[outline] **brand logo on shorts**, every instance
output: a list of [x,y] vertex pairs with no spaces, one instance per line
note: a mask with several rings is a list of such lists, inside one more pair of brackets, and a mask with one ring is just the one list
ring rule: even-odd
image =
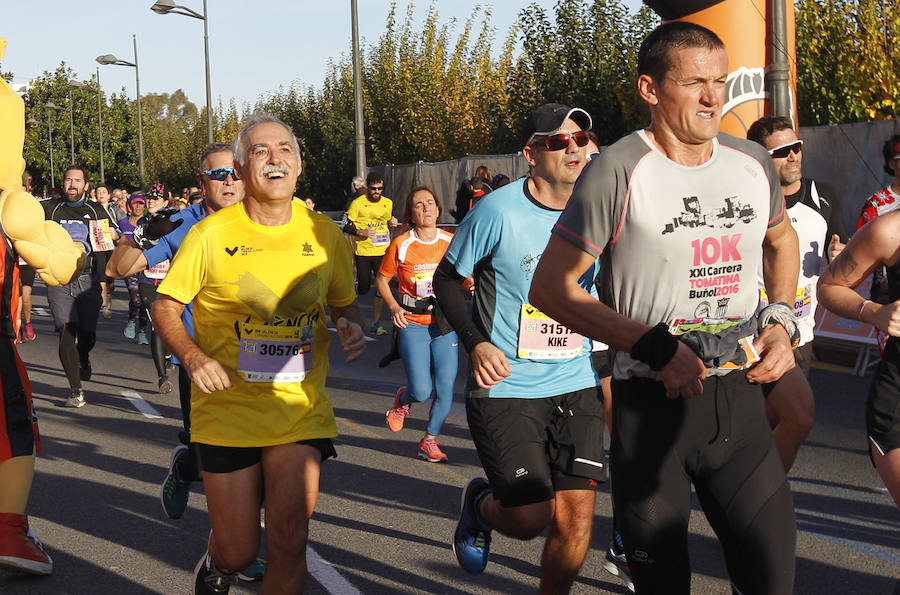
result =
[[230,248],[226,247],[225,250],[230,256],[234,256],[238,250],[238,246],[234,246],[236,247]]
[[523,467],[518,469],[515,471],[515,476],[516,478],[520,478],[526,476],[528,473],[527,469]]

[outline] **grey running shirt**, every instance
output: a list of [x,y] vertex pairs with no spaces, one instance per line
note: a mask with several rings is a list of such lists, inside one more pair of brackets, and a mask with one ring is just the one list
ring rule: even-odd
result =
[[[762,256],[760,248],[767,229],[784,219],[784,202],[775,166],[761,145],[721,133],[713,141],[713,152],[707,163],[692,167],[680,165],[667,158],[641,130],[626,136],[588,164],[575,187],[573,197],[552,231],[594,256],[602,255],[600,299],[620,314],[649,325],[681,319],[744,317],[753,315],[758,303],[757,273]],[[615,353],[613,378],[656,377],[649,367],[633,359],[626,352]]]

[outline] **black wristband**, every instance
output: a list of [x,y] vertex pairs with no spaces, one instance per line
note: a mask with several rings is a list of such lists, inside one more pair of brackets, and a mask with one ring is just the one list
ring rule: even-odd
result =
[[677,338],[669,333],[667,323],[659,323],[641,336],[633,346],[630,354],[632,358],[648,365],[654,372],[658,372],[670,362],[676,354],[679,342]]

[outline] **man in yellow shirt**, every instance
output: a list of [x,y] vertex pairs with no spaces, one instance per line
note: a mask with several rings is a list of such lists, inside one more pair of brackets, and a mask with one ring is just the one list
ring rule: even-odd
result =
[[[158,291],[160,296],[152,310],[162,338],[183,364],[192,381],[192,440],[197,443],[212,530],[208,548],[195,569],[194,593],[227,593],[232,574],[252,562],[260,546],[259,510],[265,490],[268,565],[261,589],[302,593],[308,575],[305,558],[309,519],[317,499],[321,461],[336,455],[331,440],[337,433],[333,411],[325,389],[329,335],[324,313],[327,305],[349,362],[364,351],[361,317],[353,286],[350,251],[338,227],[325,217],[292,200],[301,167],[298,144],[290,128],[272,115],[252,116],[233,142],[236,169],[245,186],[245,200],[208,216],[190,229]],[[195,341],[190,338],[180,317],[186,304],[194,302]]]
[[[384,187],[384,179],[381,173],[374,171],[368,174],[366,181],[367,192],[352,201],[346,213],[347,222],[344,227],[344,231],[355,236],[355,255],[358,295],[366,295],[380,267],[381,261],[391,240],[390,227],[398,227],[398,220],[392,215],[393,207],[392,200],[383,195]],[[370,332],[382,336],[388,332],[380,324],[384,301],[376,290],[373,300],[373,322]]]

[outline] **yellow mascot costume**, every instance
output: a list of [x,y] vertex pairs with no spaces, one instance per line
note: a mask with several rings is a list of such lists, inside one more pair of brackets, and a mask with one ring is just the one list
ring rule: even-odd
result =
[[[33,268],[47,285],[66,285],[83,266],[84,248],[74,242],[65,230],[55,222],[44,221],[43,210],[35,198],[21,189],[25,164],[22,154],[24,138],[24,101],[0,78],[0,567],[35,574],[46,575],[52,573],[52,561],[28,524],[25,512],[34,472],[35,454],[41,450],[37,422],[32,410],[31,388],[25,369],[14,344],[19,324],[19,282],[17,262],[19,254]],[[0,59],[4,53],[6,41],[0,37]]]

